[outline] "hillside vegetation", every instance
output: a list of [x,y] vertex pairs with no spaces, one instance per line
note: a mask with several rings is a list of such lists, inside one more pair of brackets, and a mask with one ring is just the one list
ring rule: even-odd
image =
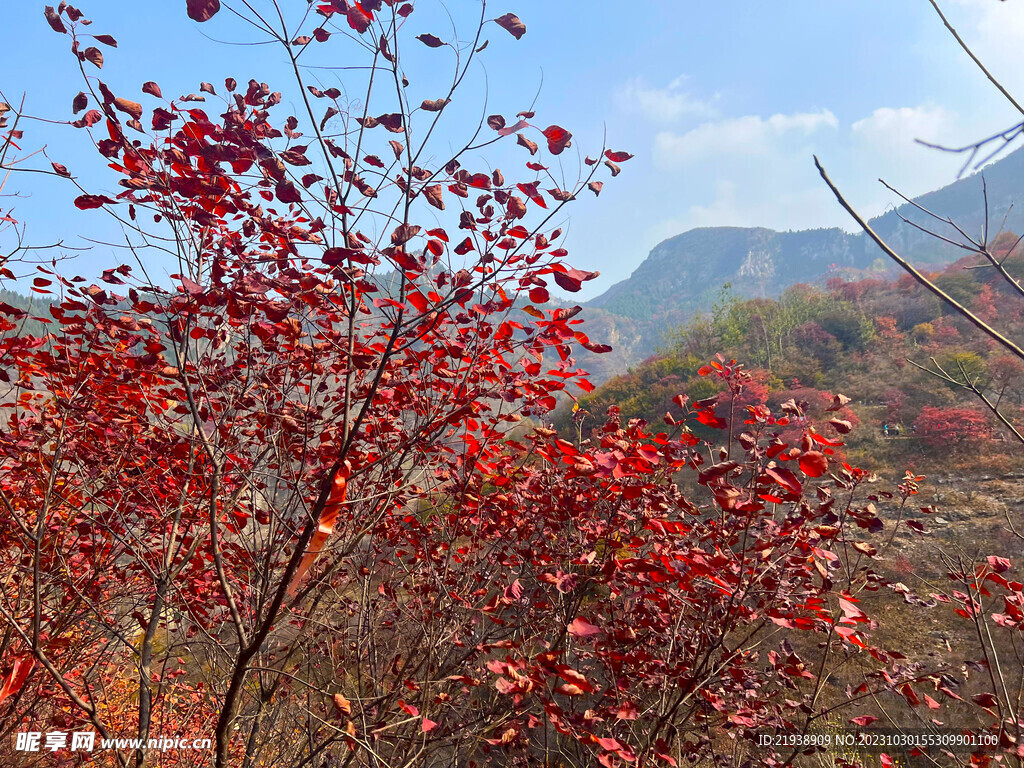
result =
[[[972,387],[1016,416],[1024,403],[1024,370],[1019,362],[994,349],[992,343],[907,276],[895,280],[831,278],[821,289],[798,283],[776,298],[741,299],[728,289],[720,293],[711,310],[670,331],[668,344],[639,365],[581,398],[575,415],[567,409],[559,413],[558,424],[564,427],[574,418],[586,432],[588,416],[599,420],[610,405],[620,407],[623,418],[641,418],[659,424],[676,396],[685,392],[693,399],[715,396],[717,384],[697,372],[718,351],[747,365],[755,375],[751,387],[766,390],[770,403],[806,402],[814,416],[830,402],[833,391],[851,395],[853,414],[866,426],[850,435],[848,451],[871,454],[884,463],[926,463],[966,453],[995,452],[1009,430],[995,419]],[[939,286],[985,319],[998,318],[1011,335],[1024,331],[1024,306],[994,271],[981,268],[968,258],[949,265],[935,276]],[[1012,274],[1020,274],[1024,261],[1018,248],[1005,262]],[[1018,238],[1007,233],[1001,237],[996,251],[1005,256]]]

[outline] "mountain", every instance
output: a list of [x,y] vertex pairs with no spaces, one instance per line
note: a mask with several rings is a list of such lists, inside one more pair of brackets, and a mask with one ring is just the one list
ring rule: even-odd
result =
[[[649,356],[661,343],[666,331],[709,309],[726,283],[739,298],[776,297],[795,283],[820,283],[832,276],[854,277],[870,271],[887,272],[893,265],[864,233],[851,234],[835,228],[780,232],[765,228],[712,227],[693,229],[659,243],[632,274],[583,306],[590,338],[613,346],[614,351],[605,355],[580,354],[580,361],[598,383]],[[943,188],[915,199],[916,204],[939,216],[950,218],[973,237],[980,237],[985,223],[985,192],[987,187],[988,219],[993,236],[1000,228],[1024,233],[1024,205],[1014,206],[1024,180],[1024,149],[1019,149],[982,169]],[[954,229],[908,203],[871,220],[870,225],[899,253],[918,265],[939,267],[960,258],[965,252],[904,222],[901,217],[959,242],[963,239]]]

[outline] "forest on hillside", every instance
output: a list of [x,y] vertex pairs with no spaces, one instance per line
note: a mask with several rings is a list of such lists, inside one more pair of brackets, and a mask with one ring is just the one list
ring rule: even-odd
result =
[[[562,429],[576,424],[586,433],[611,405],[618,408],[623,418],[642,418],[657,428],[681,391],[699,400],[723,391],[722,384],[697,372],[718,353],[745,364],[752,378],[744,396],[752,401],[761,398],[776,406],[789,400],[807,403],[806,412],[820,418],[836,391],[853,397],[849,410],[854,423],[864,425],[846,439],[846,450],[859,459],[871,458],[879,468],[976,466],[979,460],[1008,469],[1017,465],[1012,451],[1007,451],[1010,430],[981,399],[982,395],[1015,421],[1024,415],[1024,364],[907,275],[896,278],[830,279],[820,288],[797,284],[777,299],[742,300],[723,289],[712,311],[670,331],[662,351],[578,399],[578,409],[562,408],[555,421]],[[930,275],[937,285],[989,322],[997,318],[1012,338],[1024,335],[1024,308],[1000,273],[974,256],[967,256]],[[1006,232],[993,245],[993,251],[1012,275],[1024,275],[1024,253],[1015,234]],[[722,394],[721,413],[729,408],[729,396]]]

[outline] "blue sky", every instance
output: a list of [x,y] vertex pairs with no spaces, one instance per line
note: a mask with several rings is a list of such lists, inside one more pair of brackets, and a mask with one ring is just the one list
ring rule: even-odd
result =
[[[913,138],[960,144],[1007,126],[1019,119],[977,72],[948,35],[927,0],[733,0],[727,3],[685,0],[593,1],[489,0],[489,18],[513,10],[527,23],[528,33],[519,43],[492,26],[485,67],[490,109],[510,115],[537,99],[538,121],[559,123],[572,130],[581,151],[599,149],[605,131],[611,146],[637,155],[595,201],[591,196],[570,207],[569,245],[575,267],[601,270],[602,278],[588,285],[587,298],[628,276],[658,241],[696,226],[735,225],[785,229],[849,224],[816,175],[810,156],[816,152],[851,198],[868,214],[881,213],[893,198],[876,182],[880,176],[913,195],[953,181],[959,161],[914,145]],[[157,80],[167,94],[196,91],[201,80],[220,83],[226,75],[287,85],[278,53],[264,46],[226,46],[211,39],[252,40],[223,14],[204,26],[186,19],[183,0],[83,0],[81,7],[94,22],[93,31],[115,35],[121,47],[108,53],[102,76],[121,94],[136,93],[144,80]],[[29,112],[63,119],[79,86],[65,40],[49,30],[35,0],[8,2],[0,37],[3,91],[10,101],[26,92]],[[1020,94],[1024,92],[1019,50],[1024,42],[1024,5],[993,0],[945,0],[944,10],[992,69]],[[69,247],[87,245],[80,236],[113,242],[121,236],[99,212],[77,212],[71,205],[74,191],[49,179],[20,177],[18,209],[33,243],[61,240]],[[95,159],[84,134],[36,125],[25,138],[29,148],[45,142],[51,157],[70,166],[89,187],[112,189],[116,179]],[[88,276],[118,260],[109,247],[95,245],[80,254],[74,270]],[[443,36],[446,22],[440,2],[419,0],[415,26]],[[478,14],[477,0],[449,0],[448,11],[461,22]],[[468,95],[483,98],[485,72],[476,71]],[[334,83],[334,72],[321,72],[325,83]]]

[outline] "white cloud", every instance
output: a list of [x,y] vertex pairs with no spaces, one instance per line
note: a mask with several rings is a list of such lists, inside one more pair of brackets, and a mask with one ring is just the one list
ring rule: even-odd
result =
[[705,123],[682,134],[666,131],[657,134],[654,141],[654,154],[658,161],[678,166],[723,155],[766,155],[774,153],[795,139],[801,141],[823,129],[838,129],[838,119],[831,111],[824,109],[814,112],[773,115],[767,118],[752,115]]
[[881,155],[901,156],[919,146],[915,140],[919,139],[932,143],[942,143],[950,139],[957,115],[943,108],[934,106],[893,108],[885,107],[876,109],[871,115],[853,123],[850,129],[855,139],[866,144]]
[[779,230],[832,226],[852,227],[848,216],[841,210],[813,167],[812,154],[818,154],[859,210],[870,216],[881,213],[894,199],[876,180],[881,176],[913,195],[946,185],[955,177],[957,158],[918,145],[914,138],[951,144],[962,127],[956,113],[930,104],[909,107],[881,107],[853,123],[843,125],[829,109],[763,116],[750,115],[707,122],[687,132],[661,131],[654,139],[654,160],[669,171],[667,177],[693,179],[679,186],[672,198],[678,210],[646,229],[644,239],[650,245],[691,228],[713,226],[763,226]]
[[834,201],[823,185],[814,183],[810,173],[798,175],[804,179],[780,180],[772,174],[756,176],[742,182],[734,180],[721,180],[715,184],[715,195],[709,203],[690,205],[684,217],[664,222],[650,231],[654,232],[660,229],[666,232],[672,226],[676,231],[664,235],[661,239],[697,227],[735,226],[746,227],[765,227],[778,230],[811,228],[844,223],[841,218],[837,218]]
[[[942,146],[952,146],[964,143],[964,136],[970,133],[956,113],[933,104],[913,107],[879,108],[851,125],[849,153],[855,167],[863,169],[865,178],[882,178],[911,197],[952,183],[964,160],[963,156],[944,152],[918,144],[917,139]],[[869,205],[875,209],[885,208],[888,203],[897,202],[890,193],[879,185],[872,185]]]
[[[1020,54],[1021,44],[1024,39],[1024,5],[1018,2],[995,2],[991,0],[954,0],[950,7],[943,6],[944,13],[975,53],[992,73],[1020,100],[1023,96],[1020,91],[1024,84],[1020,71]],[[974,66],[964,57],[964,67]],[[950,38],[949,44],[955,49],[956,43]],[[978,80],[980,88],[990,87]]]
[[684,90],[685,76],[679,76],[664,88],[651,87],[641,78],[632,78],[618,91],[617,98],[621,109],[629,112],[638,111],[650,120],[663,123],[674,122],[686,116],[706,117],[714,114],[714,109],[710,103],[693,96]]
[[[718,180],[715,185],[715,196],[712,202],[706,205],[694,205],[689,208],[687,217],[692,227],[720,226],[730,221],[729,226],[741,226],[745,216],[737,199],[737,183],[732,180]],[[737,225],[730,222],[742,222]]]

